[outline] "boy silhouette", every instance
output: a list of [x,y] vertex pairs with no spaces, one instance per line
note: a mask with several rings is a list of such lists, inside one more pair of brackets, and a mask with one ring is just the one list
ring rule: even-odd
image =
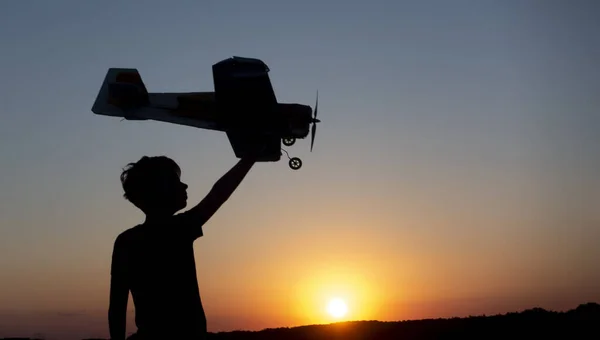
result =
[[110,336],[112,340],[124,340],[126,336],[126,310],[130,290],[134,301],[137,332],[128,339],[191,339],[198,340],[206,338],[207,325],[198,287],[193,246],[193,242],[203,235],[203,226],[234,192],[256,161],[254,157],[243,158],[213,185],[211,190],[201,202],[184,213],[175,214],[186,206],[187,196],[186,190],[188,186],[180,181],[180,167],[171,159],[164,156],[143,157],[138,162],[128,164],[120,175],[125,197],[145,214],[145,222],[119,234],[114,243],[111,268],[110,297],[108,316]]

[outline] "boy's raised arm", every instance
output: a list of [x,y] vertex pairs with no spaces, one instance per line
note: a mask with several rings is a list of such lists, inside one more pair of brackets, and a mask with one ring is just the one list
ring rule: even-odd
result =
[[234,192],[250,170],[256,161],[256,157],[247,157],[241,159],[224,175],[215,183],[210,191],[201,202],[191,209],[180,215],[185,219],[185,228],[192,233],[192,238],[195,239],[203,235],[202,227],[229,198],[233,192]]

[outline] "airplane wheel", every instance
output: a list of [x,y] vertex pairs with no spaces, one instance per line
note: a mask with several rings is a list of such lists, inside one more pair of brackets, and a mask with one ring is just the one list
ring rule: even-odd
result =
[[284,145],[289,146],[293,145],[295,143],[296,139],[294,138],[285,138],[282,140]]
[[289,165],[292,169],[296,170],[300,169],[302,165],[302,162],[299,158],[295,157],[294,157],[289,160]]

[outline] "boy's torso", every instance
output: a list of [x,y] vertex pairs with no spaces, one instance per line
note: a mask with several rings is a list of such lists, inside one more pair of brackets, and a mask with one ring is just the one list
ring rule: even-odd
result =
[[161,334],[169,335],[182,334],[202,334],[206,332],[206,320],[199,293],[193,247],[193,241],[181,238],[179,233],[175,232],[178,226],[157,226],[139,225],[124,232],[120,235],[125,256],[126,270],[135,307],[135,321],[140,335],[147,333],[156,335]]

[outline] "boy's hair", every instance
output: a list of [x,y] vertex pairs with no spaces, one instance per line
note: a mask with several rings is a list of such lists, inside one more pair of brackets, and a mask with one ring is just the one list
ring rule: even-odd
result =
[[141,210],[153,203],[148,201],[156,199],[155,191],[157,183],[160,183],[161,178],[170,172],[174,172],[180,177],[181,171],[177,163],[171,159],[165,156],[143,156],[140,160],[134,163],[129,163],[123,170],[120,176],[121,183],[124,190],[124,198],[128,200]]

